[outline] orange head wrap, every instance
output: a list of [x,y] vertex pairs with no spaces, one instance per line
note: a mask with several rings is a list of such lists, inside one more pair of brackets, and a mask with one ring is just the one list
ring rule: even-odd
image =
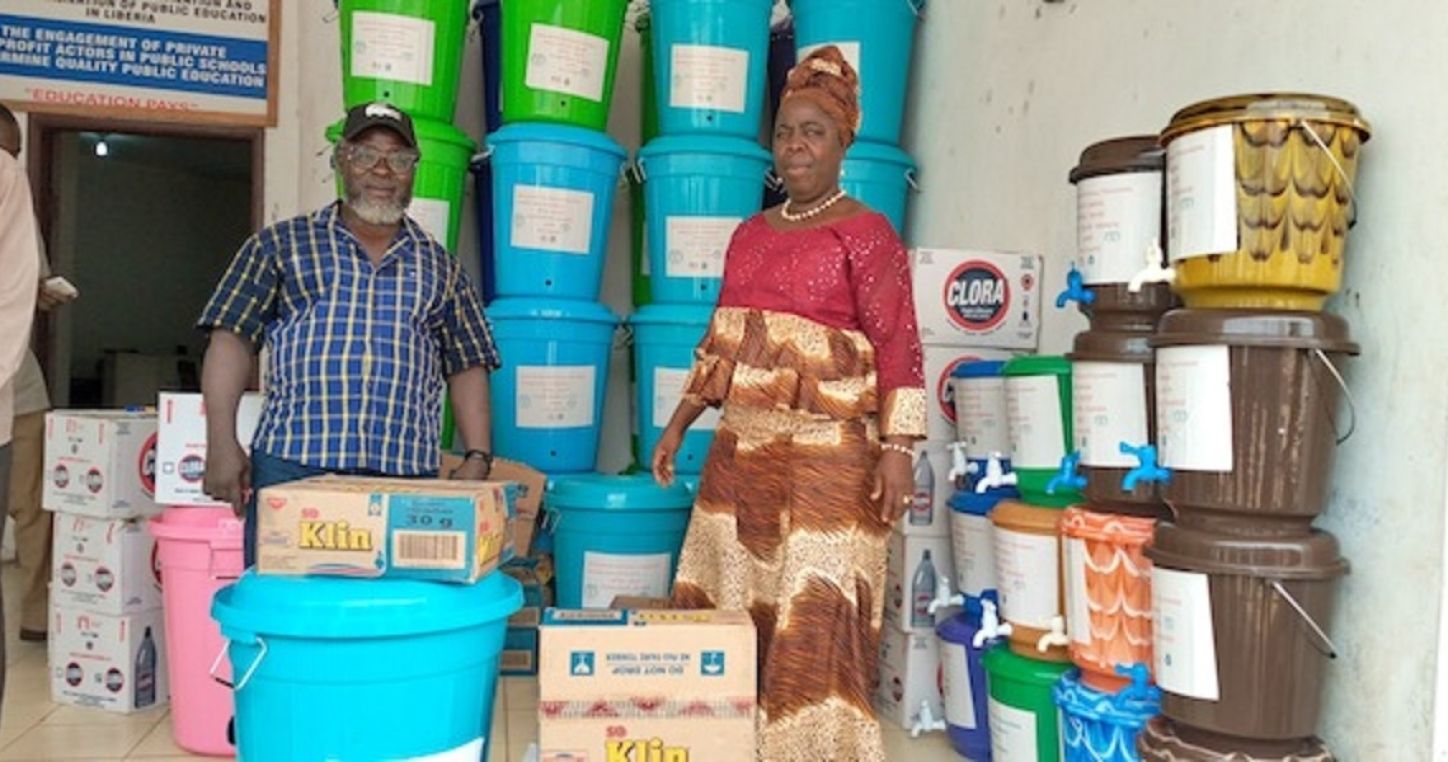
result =
[[840,132],[842,144],[847,147],[853,143],[861,118],[858,95],[859,83],[858,74],[835,45],[827,45],[812,52],[789,72],[781,101],[794,97],[808,98],[834,120]]

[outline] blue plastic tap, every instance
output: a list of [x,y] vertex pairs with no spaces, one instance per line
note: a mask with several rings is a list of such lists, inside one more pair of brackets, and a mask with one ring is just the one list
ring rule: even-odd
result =
[[1134,492],[1139,482],[1155,482],[1168,483],[1170,479],[1170,469],[1158,465],[1158,453],[1154,445],[1133,446],[1125,442],[1121,442],[1119,448],[1121,453],[1134,456],[1138,459],[1139,465],[1129,470],[1123,479],[1122,488],[1129,492]]
[[1072,300],[1088,306],[1094,303],[1095,294],[1085,288],[1083,275],[1073,264],[1067,276],[1067,288],[1059,294],[1056,300],[1057,309],[1063,308]]
[[1081,453],[1077,450],[1063,457],[1060,466],[1058,474],[1049,481],[1046,488],[1047,494],[1056,494],[1057,489],[1063,487],[1068,489],[1077,490],[1083,489],[1087,483],[1086,478],[1078,473],[1078,469]]

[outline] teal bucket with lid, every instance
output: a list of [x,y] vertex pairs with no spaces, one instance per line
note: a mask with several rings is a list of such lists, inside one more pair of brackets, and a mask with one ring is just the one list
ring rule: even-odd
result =
[[679,480],[667,488],[658,485],[649,474],[614,476],[590,474],[556,478],[545,495],[545,513],[553,529],[558,603],[561,608],[607,608],[617,596],[667,597],[671,592],[673,578],[692,510],[695,494]]
[[755,140],[759,135],[765,97],[772,0],[652,0],[650,7],[652,15],[653,79],[659,121],[664,134],[700,133],[727,134]]
[[522,607],[521,584],[502,573],[494,573],[470,586],[409,580],[258,576],[248,571],[236,583],[218,591],[210,610],[228,644],[211,670],[215,676],[224,657],[229,657],[236,708],[235,736],[239,760],[406,759],[451,753],[468,759],[487,759],[497,675],[508,618]]
[[[638,457],[640,464],[651,464],[654,450],[679,402],[685,381],[693,365],[695,349],[707,330],[714,308],[703,305],[673,305],[655,304],[642,308],[628,320],[633,332],[637,405],[637,426],[640,438]],[[680,474],[700,474],[712,442],[719,415],[716,409],[706,409],[685,434],[675,461],[676,472]]]

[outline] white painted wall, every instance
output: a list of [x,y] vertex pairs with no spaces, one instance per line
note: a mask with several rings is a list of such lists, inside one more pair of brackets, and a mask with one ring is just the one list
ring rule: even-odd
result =
[[[1100,138],[1161,130],[1176,109],[1199,99],[1250,91],[1294,89],[1343,96],[1359,106],[1376,129],[1364,151],[1357,188],[1362,213],[1350,237],[1344,294],[1329,305],[1348,319],[1364,351],[1347,371],[1360,416],[1356,435],[1340,451],[1330,507],[1318,525],[1335,533],[1354,567],[1343,583],[1332,631],[1341,656],[1328,666],[1329,683],[1320,730],[1341,760],[1427,759],[1430,753],[1442,546],[1448,357],[1436,337],[1448,317],[1448,271],[1438,260],[1448,235],[1448,184],[1442,181],[1444,123],[1448,123],[1448,99],[1428,84],[1448,45],[1448,5],[1405,0],[1310,2],[1306,0],[1084,0],[1053,4],[1030,0],[942,0],[932,3],[920,37],[907,146],[921,163],[923,188],[910,217],[913,243],[934,246],[985,246],[1042,251],[1048,259],[1047,294],[1058,292],[1074,245],[1074,194],[1065,177],[1083,147]],[[1062,353],[1085,323],[1075,314],[1048,310],[1042,350]]]

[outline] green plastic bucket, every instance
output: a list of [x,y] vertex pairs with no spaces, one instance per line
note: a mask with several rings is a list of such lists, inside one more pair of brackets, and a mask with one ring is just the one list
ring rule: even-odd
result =
[[1029,355],[1011,359],[1004,367],[1011,449],[1011,466],[1017,477],[1017,487],[1025,503],[1047,507],[1059,507],[1079,500],[1079,487],[1059,480],[1053,487],[1052,483],[1062,472],[1062,462],[1071,451],[1073,439],[1071,364],[1064,356]]
[[430,119],[450,123],[454,120],[461,64],[469,19],[469,0],[341,0],[338,6],[340,14],[344,107],[380,100],[394,104],[417,119]]
[[544,122],[565,123],[600,131],[607,127],[627,0],[503,0],[503,122]]
[[[414,120],[414,128],[418,141],[421,158],[414,177],[413,198],[408,214],[455,255],[463,210],[463,196],[471,158],[476,149],[476,143],[464,133],[451,125],[427,120]],[[326,139],[335,144],[343,127],[340,121],[327,128]],[[343,192],[340,174],[336,179],[339,198]]]
[[1015,760],[1034,759],[1040,762],[1057,762],[1062,759],[1058,709],[1054,701],[1053,688],[1063,675],[1074,668],[1072,664],[1039,661],[1020,657],[1003,644],[991,648],[982,658],[987,677],[989,700],[988,712],[994,758]]

